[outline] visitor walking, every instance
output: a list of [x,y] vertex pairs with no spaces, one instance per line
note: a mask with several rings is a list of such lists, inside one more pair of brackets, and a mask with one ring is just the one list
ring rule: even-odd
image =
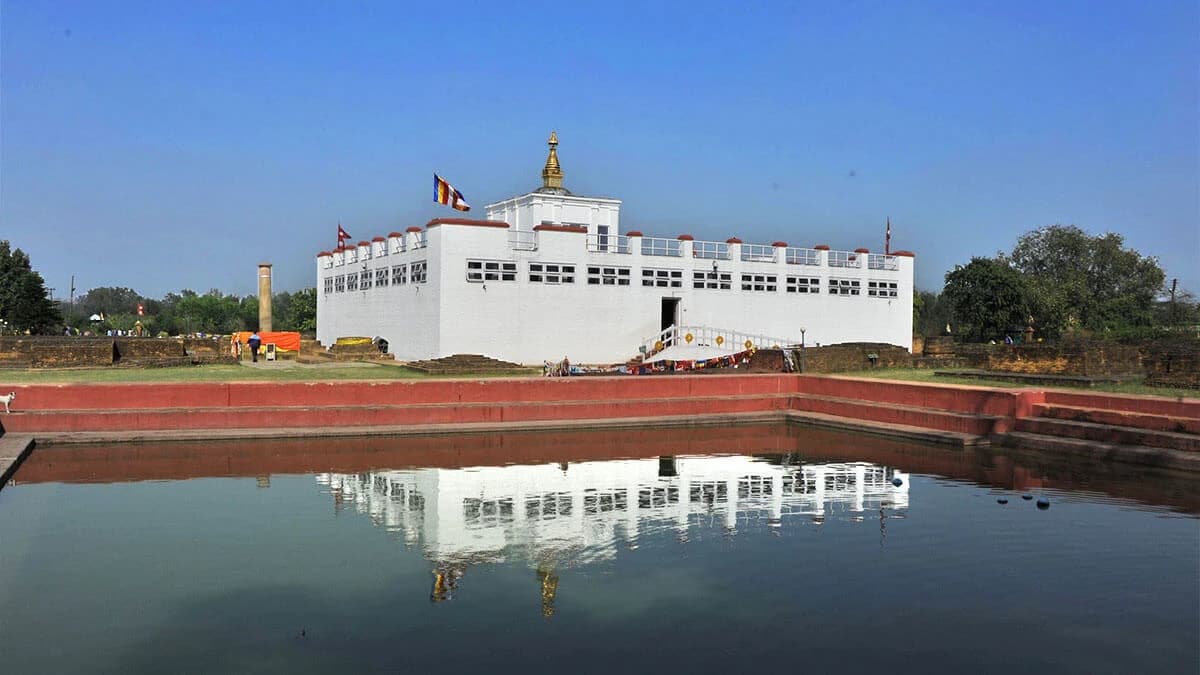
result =
[[261,339],[258,333],[254,331],[249,338],[248,344],[252,354],[252,362],[257,362],[258,349],[261,343]]

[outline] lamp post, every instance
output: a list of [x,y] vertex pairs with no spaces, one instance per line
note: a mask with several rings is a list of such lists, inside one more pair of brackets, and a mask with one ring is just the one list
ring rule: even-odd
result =
[[800,372],[804,373],[806,369],[806,359],[805,348],[806,350],[805,339],[806,329],[804,326],[800,326],[800,331],[802,335],[801,348],[801,359]]

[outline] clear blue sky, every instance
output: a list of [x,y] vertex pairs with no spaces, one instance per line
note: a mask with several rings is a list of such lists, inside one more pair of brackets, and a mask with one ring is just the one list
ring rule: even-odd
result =
[[893,247],[915,250],[918,287],[940,291],[944,272],[972,256],[1011,250],[1019,234],[1048,223],[1076,224],[1091,232],[1116,231],[1193,291],[1200,291],[1200,14],[1196,1],[1080,2],[531,3],[151,2],[0,2],[0,235],[27,251],[58,296],[65,297],[72,272],[80,291],[100,285],[129,286],[151,297],[182,288],[253,293],[258,261],[274,262],[276,289],[296,289],[315,284],[314,255],[334,244],[338,220],[357,240],[455,213],[431,203],[431,173],[437,169],[477,207],[539,186],[549,130],[556,129],[568,188],[623,199],[622,225],[654,235],[723,239],[882,249],[884,217],[893,220]]

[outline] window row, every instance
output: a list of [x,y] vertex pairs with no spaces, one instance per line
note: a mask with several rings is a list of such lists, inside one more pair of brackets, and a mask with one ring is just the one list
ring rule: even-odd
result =
[[490,260],[468,260],[466,278],[468,282],[476,283],[490,281],[516,281],[517,270],[515,262],[510,262]]
[[427,283],[427,261],[418,261],[408,265],[397,265],[389,267],[380,267],[374,270],[365,270],[360,273],[350,273],[328,277],[324,281],[324,293],[337,293],[369,290],[374,287],[378,288],[408,284],[410,272],[412,284]]

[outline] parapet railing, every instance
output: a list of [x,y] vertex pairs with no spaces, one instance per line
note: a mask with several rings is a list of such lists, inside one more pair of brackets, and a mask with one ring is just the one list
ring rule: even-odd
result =
[[741,260],[747,262],[776,262],[776,247],[768,245],[752,244],[743,244],[741,252]]
[[814,266],[819,266],[821,263],[821,251],[815,249],[792,247],[787,247],[785,255],[786,263],[791,264]]
[[731,259],[728,243],[711,241],[693,241],[693,253],[694,257],[700,259],[727,260]]
[[655,237],[641,237],[641,254],[648,256],[682,257],[682,242],[676,239],[661,238]]
[[828,267],[851,268],[861,268],[861,254],[853,252],[831,250],[827,252],[828,256]]
[[533,231],[519,230],[508,230],[508,239],[509,247],[514,250],[531,251],[536,251],[538,247],[537,232]]
[[627,254],[631,253],[629,238],[623,235],[593,234],[587,234],[587,248],[588,252],[606,253]]
[[898,270],[898,263],[895,256],[880,254],[868,254],[868,268],[876,270]]

